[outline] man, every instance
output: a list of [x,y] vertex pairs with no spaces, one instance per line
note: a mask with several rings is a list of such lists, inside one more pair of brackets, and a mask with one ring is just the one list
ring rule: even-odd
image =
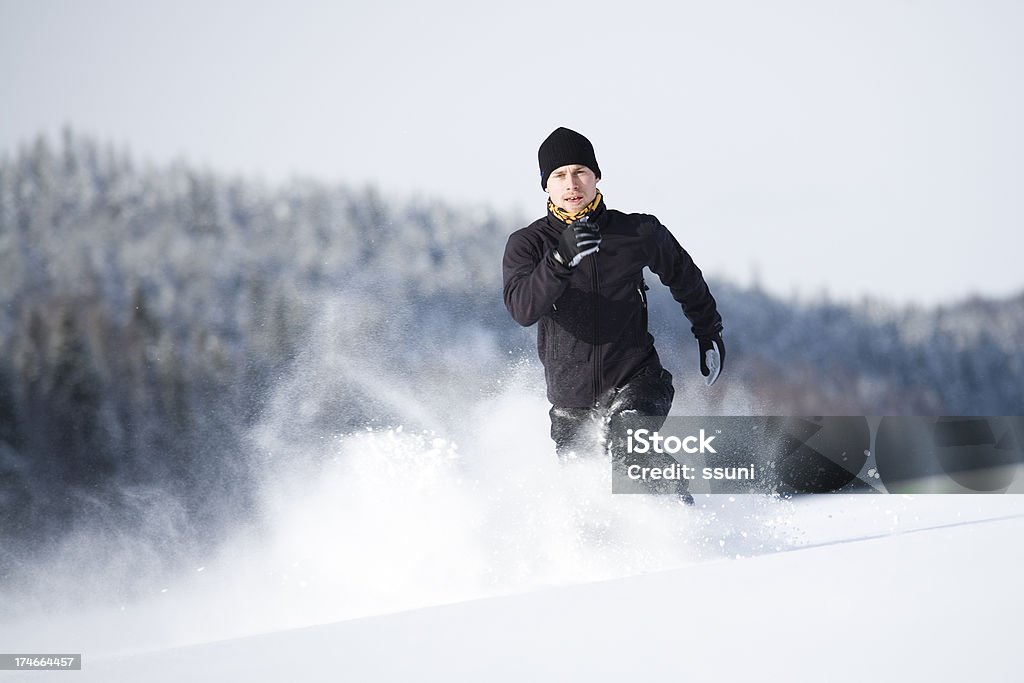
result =
[[[550,409],[551,435],[561,458],[593,449],[595,437],[620,465],[625,461],[626,431],[635,415],[655,418],[654,429],[661,426],[671,407],[674,391],[671,374],[662,367],[649,330],[644,266],[649,267],[671,291],[690,323],[698,344],[700,370],[709,386],[717,380],[725,359],[721,316],[700,270],[668,230],[652,215],[623,213],[606,207],[597,186],[602,176],[591,142],[579,133],[560,126],[545,139],[538,152],[542,188],[548,193],[547,216],[510,235],[503,259],[504,301],[513,318],[524,327],[538,323],[537,349],[544,368]],[[677,492],[686,500],[685,483]]]

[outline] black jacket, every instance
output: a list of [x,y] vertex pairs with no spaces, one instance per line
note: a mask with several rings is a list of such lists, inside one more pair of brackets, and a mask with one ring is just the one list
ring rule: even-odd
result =
[[603,392],[623,385],[642,368],[661,366],[648,325],[646,290],[642,275],[644,266],[649,267],[671,291],[691,323],[695,337],[710,336],[721,331],[723,325],[715,302],[697,265],[666,228],[652,215],[624,213],[605,208],[603,202],[589,219],[599,224],[602,240],[599,252],[584,258],[576,269],[570,269],[553,258],[554,249],[566,225],[551,214],[510,235],[503,259],[504,301],[514,320],[525,327],[539,322],[537,340],[538,352],[545,369],[548,399],[553,405],[569,407],[593,406]]

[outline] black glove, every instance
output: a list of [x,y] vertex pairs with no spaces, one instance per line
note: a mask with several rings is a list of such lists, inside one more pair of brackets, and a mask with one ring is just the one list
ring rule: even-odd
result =
[[700,357],[700,372],[706,379],[707,386],[713,385],[719,376],[724,366],[726,351],[721,334],[717,332],[714,336],[698,338],[698,342]]
[[599,226],[595,223],[590,223],[586,216],[571,223],[562,233],[555,254],[557,260],[570,268],[576,267],[583,258],[598,251],[601,240],[599,232]]

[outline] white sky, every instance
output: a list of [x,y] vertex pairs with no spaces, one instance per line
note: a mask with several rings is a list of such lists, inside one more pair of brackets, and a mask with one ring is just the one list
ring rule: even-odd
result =
[[856,298],[867,294],[898,302],[942,302],[976,293],[1004,296],[1024,289],[1020,256],[1024,248],[1024,2],[955,1],[613,2],[341,2],[0,0],[0,155],[44,132],[55,137],[65,123],[158,162],[175,159],[277,182],[296,174],[327,180],[377,184],[385,196],[423,195],[539,216],[545,201],[537,177],[536,148],[559,124],[575,128],[593,140],[604,176],[601,186],[612,207],[655,214],[667,224],[706,272],[747,283],[756,271],[763,286],[778,293]]

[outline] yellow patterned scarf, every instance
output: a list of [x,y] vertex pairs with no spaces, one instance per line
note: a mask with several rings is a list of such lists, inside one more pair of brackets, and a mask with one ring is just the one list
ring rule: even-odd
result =
[[603,198],[599,190],[594,199],[585,207],[576,212],[571,213],[555,205],[549,196],[548,203],[548,210],[559,219],[567,224],[571,223],[594,211],[600,204]]

